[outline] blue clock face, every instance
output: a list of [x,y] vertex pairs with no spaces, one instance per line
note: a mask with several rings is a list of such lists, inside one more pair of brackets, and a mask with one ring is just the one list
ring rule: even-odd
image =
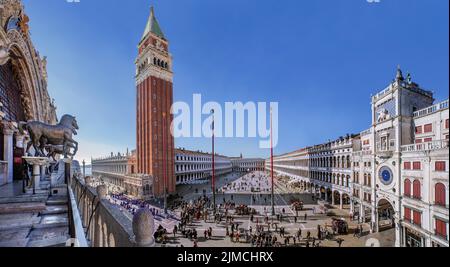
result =
[[393,179],[393,174],[390,168],[388,167],[383,167],[380,169],[379,176],[380,180],[383,184],[388,185],[392,183]]

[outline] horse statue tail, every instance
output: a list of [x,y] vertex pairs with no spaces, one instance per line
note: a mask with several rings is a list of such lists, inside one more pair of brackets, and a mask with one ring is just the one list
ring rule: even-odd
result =
[[18,131],[19,129],[20,134],[25,134],[25,131],[28,131],[28,123],[26,122],[19,122],[18,127]]

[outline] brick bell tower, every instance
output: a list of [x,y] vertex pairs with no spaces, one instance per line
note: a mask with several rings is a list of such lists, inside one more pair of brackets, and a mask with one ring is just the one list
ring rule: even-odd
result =
[[138,47],[139,54],[136,63],[137,107],[137,172],[143,174],[147,174],[153,176],[153,192],[155,196],[160,197],[164,196],[164,187],[166,187],[168,194],[174,193],[176,184],[174,172],[174,139],[171,133],[171,124],[173,117],[170,111],[173,100],[173,85],[172,58],[168,51],[169,43],[163,33],[155,16],[153,6],[150,11],[150,15],[143,35]]

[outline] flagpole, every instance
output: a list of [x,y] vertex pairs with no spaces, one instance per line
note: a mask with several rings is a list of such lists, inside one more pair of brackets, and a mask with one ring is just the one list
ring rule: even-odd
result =
[[212,125],[212,190],[213,194],[214,216],[216,213],[216,209],[215,184],[215,146],[214,142],[215,136],[215,124],[214,126],[215,120],[214,113],[214,109],[212,109],[212,120],[213,118]]
[[270,134],[271,152],[271,205],[272,213],[273,217],[275,215],[274,194],[274,175],[273,156],[273,138],[272,133],[273,135],[273,128],[272,130],[273,125],[272,112],[272,106],[270,109]]
[[165,130],[166,124],[166,114],[167,113],[163,112],[163,130],[162,128],[163,134],[163,169],[164,175],[163,179],[164,193],[164,213],[167,214],[167,172],[167,168],[166,151],[167,149],[165,145],[166,133],[166,128]]

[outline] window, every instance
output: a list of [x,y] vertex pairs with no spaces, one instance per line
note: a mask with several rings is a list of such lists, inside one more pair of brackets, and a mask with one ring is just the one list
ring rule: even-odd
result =
[[415,180],[413,183],[413,197],[416,199],[421,199],[421,184],[419,180]]
[[445,206],[446,204],[446,190],[445,185],[441,183],[437,183],[435,186],[435,203],[436,205]]
[[415,129],[415,133],[417,134],[421,134],[422,132],[422,126],[417,126]]
[[425,144],[427,142],[432,142],[432,138],[425,138],[424,140]]
[[418,211],[413,211],[413,222],[415,225],[419,225],[420,227],[421,223],[421,216],[422,214]]
[[447,227],[446,222],[439,219],[436,219],[436,235],[446,238],[447,238]]
[[436,161],[435,164],[435,171],[439,171],[443,172],[446,171],[446,162],[444,161]]
[[422,139],[417,139],[416,138],[415,143],[418,144],[422,143]]
[[411,168],[411,162],[404,162],[404,169],[406,170],[410,170]]
[[411,209],[410,209],[406,207],[404,209],[404,217],[405,221],[410,222],[411,222]]
[[449,129],[449,119],[446,119],[445,124],[445,129]]
[[421,170],[421,162],[413,162],[413,170]]
[[411,195],[411,183],[409,179],[405,179],[404,184],[404,194],[405,196],[410,197]]
[[433,131],[433,129],[432,124],[428,124],[424,126],[424,133],[429,133]]

